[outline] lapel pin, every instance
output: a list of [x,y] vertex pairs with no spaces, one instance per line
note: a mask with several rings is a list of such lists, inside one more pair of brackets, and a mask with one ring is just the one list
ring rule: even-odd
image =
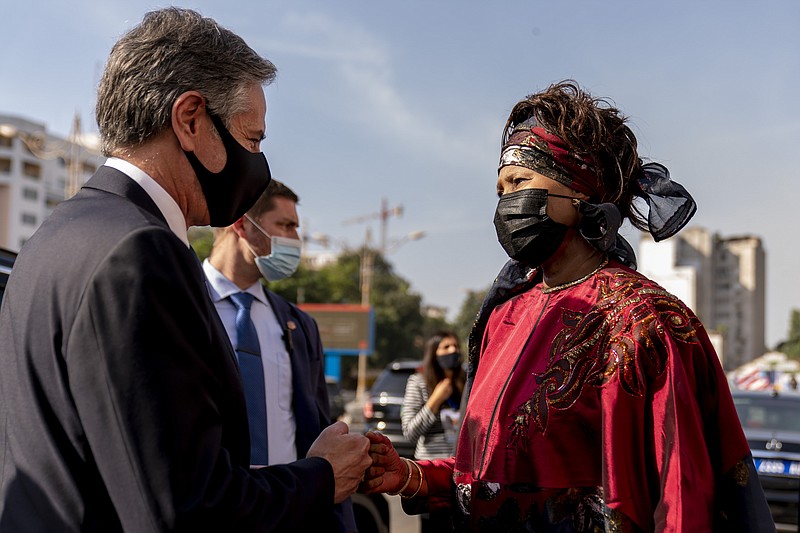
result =
[[288,320],[286,326],[287,329],[284,332],[283,338],[287,352],[291,355],[293,351],[292,333],[297,327],[294,321]]

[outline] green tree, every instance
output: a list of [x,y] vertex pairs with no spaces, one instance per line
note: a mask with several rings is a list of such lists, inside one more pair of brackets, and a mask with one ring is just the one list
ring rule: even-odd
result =
[[462,303],[460,310],[455,320],[454,327],[455,330],[464,345],[463,349],[466,353],[469,335],[476,318],[481,305],[490,287],[480,290],[470,290]]
[[796,309],[792,309],[790,317],[790,325],[787,340],[784,341],[778,344],[777,350],[787,355],[789,358],[800,359],[800,310]]
[[[378,251],[370,250],[374,255],[370,302],[375,311],[375,351],[367,362],[371,368],[381,368],[396,358],[420,358],[419,338],[424,322],[421,312],[421,296],[410,290],[410,284],[394,272],[392,267]],[[269,288],[293,302],[361,304],[360,280],[361,254],[353,250],[343,252],[335,262],[312,271],[302,266],[291,278],[268,284]]]
[[210,253],[214,238],[213,233],[213,229],[209,227],[190,227],[188,233],[188,237],[191,245],[200,260],[203,261]]
[[[424,316],[423,324],[421,334],[416,343],[421,355],[424,350],[424,344],[426,340],[436,333],[442,331],[451,331],[455,332],[455,328],[445,317],[437,316]],[[463,344],[464,339],[459,338],[460,342]]]

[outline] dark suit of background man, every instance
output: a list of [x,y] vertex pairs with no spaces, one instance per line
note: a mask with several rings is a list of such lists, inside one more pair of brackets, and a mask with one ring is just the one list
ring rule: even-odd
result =
[[62,203],[23,248],[9,281],[0,316],[0,531],[96,532],[315,530],[318,521],[354,491],[369,463],[367,438],[348,433],[342,422],[325,429],[306,455],[290,465],[251,469],[245,400],[233,350],[208,295],[202,269],[185,237],[189,225],[228,226],[249,209],[268,184],[269,170],[259,147],[264,134],[266,105],[262,86],[275,78],[275,66],[252,51],[240,37],[192,11],[170,8],[146,14],[141,24],[122,37],[113,48],[100,83],[96,113],[107,161],[74,198]]
[[[306,454],[311,443],[330,422],[329,405],[324,372],[324,353],[316,322],[307,314],[280,296],[266,289],[260,280],[276,281],[292,275],[300,262],[301,242],[298,235],[297,195],[282,183],[273,179],[266,190],[246,214],[229,227],[216,229],[214,243],[210,256],[203,264],[212,300],[234,347],[242,346],[236,321],[239,311],[233,300],[235,294],[243,292],[250,295],[250,316],[255,327],[263,367],[254,369],[261,375],[255,377],[263,381],[264,389],[255,399],[257,413],[266,410],[263,445],[270,465],[292,462]],[[356,531],[351,501],[347,501],[337,507],[335,521],[329,531]],[[241,369],[243,380],[248,368],[243,365]]]

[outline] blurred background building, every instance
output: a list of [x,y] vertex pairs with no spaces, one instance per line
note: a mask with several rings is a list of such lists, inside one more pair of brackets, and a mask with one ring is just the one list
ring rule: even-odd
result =
[[44,124],[16,116],[0,115],[0,247],[17,252],[59,202],[73,195],[105,160],[100,155],[96,136],[81,134],[80,121],[77,114],[69,138],[62,138],[47,132]]
[[732,370],[765,354],[765,253],[760,238],[749,235],[724,238],[699,227],[689,227],[672,238],[656,243],[648,233],[640,237],[638,257],[640,272],[654,280],[680,299],[693,310],[708,330],[725,370]]

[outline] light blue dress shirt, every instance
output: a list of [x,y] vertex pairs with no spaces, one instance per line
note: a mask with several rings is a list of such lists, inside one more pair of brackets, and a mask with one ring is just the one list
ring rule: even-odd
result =
[[[282,337],[283,331],[267,299],[260,281],[244,290],[255,297],[251,309],[251,317],[256,327],[261,351],[265,382],[268,434],[269,464],[284,464],[297,460],[297,455],[295,442],[296,424],[292,405],[293,391],[291,362]],[[208,282],[209,293],[232,344],[236,346],[237,336],[235,322],[236,308],[228,298],[232,293],[240,292],[239,288],[205,260],[203,266]]]

